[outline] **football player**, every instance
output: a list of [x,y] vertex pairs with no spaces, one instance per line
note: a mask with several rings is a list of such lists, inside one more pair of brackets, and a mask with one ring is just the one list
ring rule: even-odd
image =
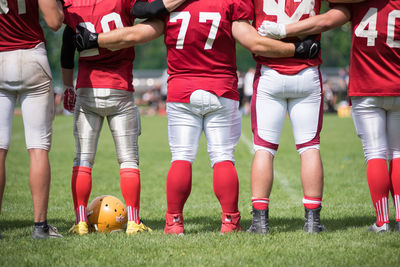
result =
[[[251,104],[251,116],[253,135],[253,141],[255,153],[252,166],[251,175],[252,204],[253,208],[253,220],[248,232],[266,234],[269,230],[268,220],[270,195],[274,178],[273,171],[273,161],[279,145],[279,141],[286,114],[288,114],[290,119],[297,150],[300,156],[301,166],[301,178],[304,196],[305,220],[304,231],[311,233],[317,233],[325,230],[320,221],[320,214],[323,191],[323,168],[320,153],[320,133],[322,126],[322,119],[323,105],[320,66],[322,62],[320,56],[310,59],[287,58],[279,59],[262,57],[256,55],[257,67],[254,84],[254,91]],[[276,22],[282,27],[287,24],[296,22],[305,18],[317,15],[320,11],[321,0],[314,1],[312,0],[294,1],[254,0],[255,18],[253,24],[259,28],[263,22]],[[307,34],[300,37],[295,36],[284,40],[290,41],[306,38]],[[320,34],[314,37],[320,40]]]
[[172,163],[167,176],[167,205],[165,234],[184,234],[183,217],[183,207],[191,191],[192,177],[192,163],[196,156],[199,139],[203,131],[207,139],[213,174],[214,191],[222,207],[222,217],[221,234],[240,230],[240,213],[238,209],[238,179],[234,163],[234,150],[241,132],[241,117],[238,109],[239,101],[237,86],[235,40],[254,53],[274,57],[288,57],[295,56],[308,58],[319,53],[319,44],[310,40],[300,43],[285,43],[258,36],[255,30],[248,21],[253,18],[253,3],[248,0],[237,0],[221,1],[204,0],[200,1],[187,1],[166,17],[164,21],[152,20],[129,28],[121,29],[97,36],[84,29],[77,38],[79,49],[94,47],[98,45],[114,49],[133,45],[157,37],[163,33],[168,52],[167,57],[169,72],[167,105],[169,142],[172,154]]
[[17,99],[20,98],[25,132],[26,145],[30,157],[29,180],[33,203],[34,219],[34,226],[32,237],[36,239],[60,237],[55,227],[47,224],[47,215],[50,181],[50,168],[48,153],[51,144],[52,126],[54,115],[54,97],[51,72],[47,57],[43,32],[39,22],[39,8],[46,23],[51,30],[56,31],[61,27],[63,18],[62,4],[53,0],[26,0],[22,1],[12,0],[0,1],[0,132],[0,208],[5,185],[5,162],[10,142],[14,109]]
[[[91,190],[92,180],[91,172],[94,162],[98,140],[104,119],[107,119],[115,144],[118,161],[120,165],[120,186],[127,208],[128,220],[126,232],[128,235],[152,231],[140,219],[139,215],[140,201],[140,180],[138,146],[138,137],[141,132],[140,115],[134,101],[132,79],[132,71],[134,56],[134,48],[118,49],[109,50],[96,48],[80,53],[76,91],[73,85],[73,74],[75,47],[73,40],[76,26],[83,26],[93,31],[102,32],[107,32],[112,29],[132,26],[135,18],[131,13],[135,10],[143,11],[140,5],[133,8],[134,0],[114,1],[98,1],[68,0],[66,5],[70,6],[65,13],[65,21],[67,25],[64,30],[61,56],[62,76],[65,87],[64,96],[64,107],[68,110],[74,112],[74,133],[76,144],[76,154],[73,165],[73,171],[71,183],[76,219],[70,232],[75,234],[84,235],[88,233],[87,206]],[[155,3],[162,7],[155,15],[165,14],[186,0],[163,0]]]
[[[352,39],[350,65],[350,77],[348,89],[348,94],[351,98],[353,118],[357,133],[362,142],[367,168],[367,178],[372,200],[376,213],[376,222],[366,230],[379,233],[388,231],[390,228],[388,212],[388,195],[390,190],[394,200],[396,219],[395,230],[400,232],[400,75],[400,39],[398,34],[400,13],[400,2],[393,0],[370,0],[362,3],[345,5],[331,10],[324,14],[284,27],[273,25],[266,27],[267,31],[274,32],[283,37],[300,34],[313,34],[336,27],[350,20],[352,32]],[[386,164],[389,160],[389,168]]]

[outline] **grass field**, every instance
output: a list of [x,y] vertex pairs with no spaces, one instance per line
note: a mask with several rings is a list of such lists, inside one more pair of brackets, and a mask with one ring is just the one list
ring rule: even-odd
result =
[[[304,211],[301,201],[302,195],[299,173],[299,157],[295,149],[289,122],[286,122],[275,164],[275,181],[270,204],[270,234],[265,236],[251,235],[245,232],[220,236],[219,231],[221,220],[221,210],[212,189],[212,173],[203,136],[197,158],[193,166],[193,182],[192,193],[184,209],[186,235],[182,237],[163,235],[165,204],[165,181],[170,162],[170,154],[167,139],[167,117],[143,117],[140,147],[142,187],[141,202],[141,216],[145,223],[153,228],[153,233],[127,237],[124,233],[104,234],[91,234],[83,237],[67,235],[67,231],[74,221],[72,197],[70,190],[70,179],[74,154],[74,143],[72,133],[72,117],[56,116],[54,123],[53,145],[51,153],[52,181],[48,217],[49,222],[54,225],[66,236],[62,239],[39,241],[30,239],[32,228],[32,208],[28,182],[28,157],[26,152],[21,116],[14,119],[12,142],[7,160],[7,181],[0,220],[0,227],[3,237],[0,241],[0,266],[101,266],[137,266],[141,265],[198,266],[277,266],[400,266],[400,234],[392,232],[379,235],[364,231],[375,220],[365,175],[365,166],[360,142],[355,133],[351,118],[341,119],[331,115],[325,117],[321,140],[321,145],[325,174],[325,188],[322,215],[322,220],[329,232],[317,235],[308,235],[302,231]],[[93,175],[93,187],[90,200],[100,195],[110,194],[122,199],[119,187],[119,172],[112,139],[105,123],[99,144]],[[242,213],[242,227],[247,230],[251,222],[250,205],[251,130],[249,117],[244,117],[243,122],[243,134],[236,150],[236,164],[240,182],[240,198],[239,207]],[[393,203],[390,203],[390,217],[393,221],[394,214]]]

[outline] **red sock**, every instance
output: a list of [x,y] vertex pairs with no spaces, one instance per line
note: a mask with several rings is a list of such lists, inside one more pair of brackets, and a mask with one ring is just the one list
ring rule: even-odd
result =
[[72,192],[74,201],[74,207],[76,218],[76,223],[83,221],[87,222],[86,209],[91,191],[92,185],[91,168],[79,166],[73,166],[73,173],[71,183]]
[[321,207],[322,199],[322,198],[309,197],[309,196],[304,195],[303,200],[303,204],[305,208],[310,209],[315,209]]
[[133,168],[124,168],[120,170],[120,185],[121,191],[127,207],[128,221],[135,221],[138,225],[140,222],[139,214],[140,202],[140,192],[141,188],[140,181],[140,170]]
[[252,204],[253,208],[254,208],[258,210],[264,210],[268,209],[269,203],[269,198],[260,198],[252,197]]
[[394,202],[395,209],[396,215],[396,221],[400,221],[400,158],[396,158],[390,161],[390,171],[391,187],[392,195]]
[[239,187],[238,176],[234,164],[230,161],[222,161],[214,164],[213,171],[213,186],[215,194],[219,201],[221,205],[223,213],[238,213],[238,201]]
[[172,162],[169,172],[168,172],[166,185],[167,189],[167,213],[174,214],[182,213],[184,205],[191,192],[192,180],[192,166],[190,162],[181,160],[177,160]]
[[390,188],[390,182],[389,173],[386,160],[377,158],[376,159],[372,159],[367,162],[367,178],[371,196],[374,207],[376,211],[377,220],[376,225],[381,226],[385,223],[389,223],[388,212],[388,196]]

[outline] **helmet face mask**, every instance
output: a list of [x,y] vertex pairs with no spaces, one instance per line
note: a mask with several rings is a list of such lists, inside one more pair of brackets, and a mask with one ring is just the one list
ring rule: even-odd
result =
[[119,199],[113,196],[108,195],[104,195],[96,198],[92,201],[88,207],[87,211],[90,231],[97,232],[108,232],[121,231],[124,227],[127,222],[127,214],[125,206]]

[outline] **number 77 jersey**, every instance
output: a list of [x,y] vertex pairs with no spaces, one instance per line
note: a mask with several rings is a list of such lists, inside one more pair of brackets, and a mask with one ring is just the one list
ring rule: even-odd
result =
[[199,88],[230,99],[239,100],[239,95],[237,91],[236,56],[235,41],[232,35],[232,22],[238,20],[253,20],[253,5],[251,0],[188,0],[165,18],[165,35],[164,39],[167,49],[167,61],[169,71],[167,101],[189,103],[191,93]]
[[352,43],[350,65],[350,76],[348,92],[348,96],[400,96],[400,1],[390,0],[371,0],[361,3],[347,6],[351,13]]

